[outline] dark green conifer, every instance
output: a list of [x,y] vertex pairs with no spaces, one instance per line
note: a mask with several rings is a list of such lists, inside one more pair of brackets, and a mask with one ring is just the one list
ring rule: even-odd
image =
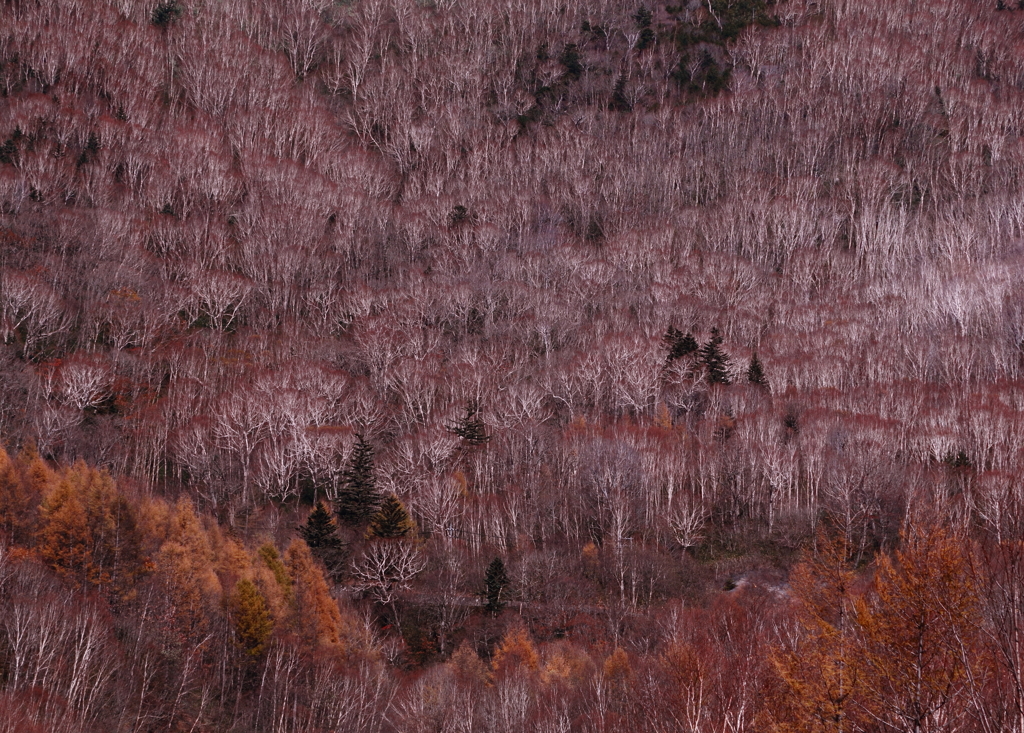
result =
[[751,358],[747,372],[747,376],[748,382],[767,389],[769,388],[769,384],[763,369],[763,367],[755,351]]
[[609,103],[609,107],[612,111],[623,112],[628,112],[632,110],[632,106],[625,92],[625,87],[627,78],[625,74],[621,74],[617,80]]
[[338,528],[327,506],[322,502],[318,502],[316,506],[307,519],[306,523],[298,529],[299,534],[306,543],[314,557],[322,562],[332,580],[340,581],[343,575],[345,559],[345,547],[341,538],[338,534]]
[[721,347],[723,341],[717,328],[713,328],[711,332],[711,338],[700,350],[700,358],[707,371],[708,382],[712,384],[720,384],[727,385],[731,383],[729,372],[730,360]]
[[155,7],[151,15],[151,23],[157,27],[165,28],[178,21],[184,13],[184,7],[176,0],[162,2]]
[[643,51],[655,44],[656,39],[656,35],[651,27],[653,18],[652,12],[645,7],[641,6],[633,17],[640,32],[635,46],[638,51]]
[[16,127],[14,131],[11,135],[0,147],[0,163],[9,164],[14,164],[18,162],[19,143],[24,137],[20,127]]
[[485,591],[486,603],[485,610],[492,615],[498,615],[505,606],[503,592],[510,581],[503,562],[500,557],[494,559],[489,565],[485,574]]
[[673,325],[670,325],[662,339],[665,344],[669,349],[671,351],[674,346],[684,335]]
[[959,449],[957,453],[950,452],[945,458],[944,461],[949,467],[956,469],[969,469],[973,467],[973,464],[965,450]]
[[335,501],[335,510],[340,522],[354,527],[365,523],[379,507],[381,499],[376,487],[373,458],[373,448],[365,439],[363,435],[359,434],[348,465],[342,475],[342,483]]
[[95,161],[100,151],[100,143],[99,138],[95,132],[91,132],[86,144],[81,153],[76,165],[82,166]]
[[677,358],[695,353],[699,350],[699,345],[692,333],[688,331],[676,345],[674,352]]
[[684,335],[673,326],[670,326],[663,339],[669,350],[667,360],[670,362],[697,352],[699,350],[699,346],[691,331]]
[[573,80],[577,80],[581,78],[584,68],[578,46],[570,43],[565,45],[559,59],[560,63],[565,67],[567,77]]
[[412,535],[415,530],[415,525],[401,501],[393,494],[388,494],[384,499],[378,512],[371,519],[366,534],[367,538],[390,539],[398,539]]
[[320,548],[340,548],[342,543],[337,533],[337,526],[324,502],[320,501],[308,517],[306,523],[299,528],[299,534],[313,552]]

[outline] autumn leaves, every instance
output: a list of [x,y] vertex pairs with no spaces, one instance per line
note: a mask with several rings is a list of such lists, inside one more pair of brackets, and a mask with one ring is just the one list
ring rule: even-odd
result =
[[165,601],[164,614],[170,647],[207,644],[211,632],[228,619],[236,646],[247,658],[262,655],[274,633],[294,638],[310,649],[333,650],[343,656],[356,644],[358,622],[343,618],[336,600],[332,598],[322,568],[303,539],[293,538],[282,556],[271,541],[252,550],[200,518],[186,499],[173,505],[157,499],[131,499],[118,489],[108,474],[81,463],[55,470],[30,451],[14,460],[0,450],[0,528],[12,543],[14,559],[35,559],[46,565],[71,586],[87,592],[98,591],[115,609],[130,609],[139,601],[140,587],[156,586]]
[[[491,562],[483,579],[490,613],[457,616],[446,633],[451,640],[431,667],[411,661],[414,602],[398,598],[432,555],[410,536],[401,506],[379,510],[351,571],[355,582],[383,612],[380,625],[364,623],[349,603],[335,599],[316,552],[335,547],[333,518],[321,505],[300,532],[317,548],[296,536],[278,544],[266,537],[244,543],[182,501],[173,504],[120,491],[106,474],[83,464],[54,469],[30,452],[13,459],[0,452],[0,520],[11,543],[0,562],[0,712],[11,699],[22,705],[38,687],[50,694],[26,720],[60,731],[59,719],[84,727],[113,714],[116,701],[139,700],[138,715],[174,729],[200,717],[244,730],[272,730],[277,716],[326,729],[379,730],[365,714],[392,715],[399,730],[430,730],[431,721],[465,716],[478,731],[500,718],[502,732],[566,721],[567,729],[599,732],[728,730],[785,733],[925,733],[1011,730],[1022,721],[1020,673],[1024,652],[1024,551],[1017,526],[1007,518],[1000,538],[908,518],[896,549],[864,555],[839,524],[826,519],[788,578],[769,588],[750,585],[709,593],[700,604],[671,599],[633,615],[589,600],[548,617],[538,603],[500,609],[523,575],[519,556]],[[412,665],[402,674],[383,660]],[[251,720],[238,704],[260,710]]]
[[795,617],[794,638],[784,641],[772,659],[779,684],[763,715],[777,731],[816,731],[834,733],[872,730],[899,731],[995,730],[998,704],[986,697],[1008,669],[1000,670],[991,627],[986,627],[978,585],[987,581],[976,563],[971,542],[938,527],[928,527],[907,531],[900,550],[880,557],[871,578],[861,577],[850,561],[851,549],[844,539],[820,531],[815,552],[793,570],[791,581]]

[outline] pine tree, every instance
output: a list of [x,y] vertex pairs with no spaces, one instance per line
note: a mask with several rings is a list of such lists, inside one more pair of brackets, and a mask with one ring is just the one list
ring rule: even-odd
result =
[[232,616],[237,644],[246,656],[253,658],[260,656],[266,647],[273,631],[274,623],[266,602],[256,585],[251,580],[243,579],[237,583],[231,605]]
[[470,445],[481,445],[489,441],[491,436],[487,435],[485,424],[479,415],[479,404],[475,401],[469,401],[466,406],[466,413],[460,422],[448,427],[449,431],[457,435]]
[[345,553],[344,543],[339,535],[337,526],[326,505],[319,501],[307,519],[306,523],[298,529],[299,534],[306,543],[314,556],[323,563],[331,579],[337,581],[341,579],[344,565]]
[[669,350],[667,361],[670,362],[697,352],[699,350],[699,346],[691,331],[684,334],[673,326],[670,326],[663,339]]
[[161,28],[165,28],[178,21],[184,13],[184,9],[180,3],[174,0],[162,2],[153,10],[150,20],[152,24]]
[[415,530],[415,525],[401,501],[393,494],[388,494],[384,499],[379,510],[371,519],[366,534],[366,538],[395,539],[410,536]]
[[377,509],[380,503],[380,497],[376,487],[373,458],[373,448],[361,434],[357,436],[357,441],[347,467],[342,476],[343,482],[335,502],[335,510],[340,520],[347,525],[357,526],[366,522]]
[[656,35],[651,27],[653,18],[652,12],[645,7],[641,6],[633,17],[638,29],[640,29],[640,34],[636,42],[635,48],[639,51],[645,50],[653,45],[656,40]]
[[748,382],[769,390],[769,384],[764,372],[763,367],[755,351],[751,358],[747,372],[747,376]]
[[620,74],[615,84],[609,104],[609,109],[618,112],[628,112],[632,111],[632,105],[626,95],[625,87],[627,79],[626,74]]
[[323,547],[340,547],[341,541],[337,534],[337,526],[324,503],[320,500],[308,517],[306,523],[298,529],[299,534],[307,544],[311,550]]
[[486,603],[485,610],[492,615],[497,615],[504,609],[505,603],[502,597],[503,591],[510,581],[503,562],[500,558],[495,558],[488,566],[485,576],[485,589]]
[[731,383],[729,375],[730,360],[721,347],[723,341],[717,328],[713,328],[711,332],[711,338],[700,350],[700,358],[706,369],[709,383],[727,385]]
[[581,78],[584,70],[582,59],[578,46],[570,43],[565,45],[558,61],[566,68],[566,76],[573,80],[577,80]]

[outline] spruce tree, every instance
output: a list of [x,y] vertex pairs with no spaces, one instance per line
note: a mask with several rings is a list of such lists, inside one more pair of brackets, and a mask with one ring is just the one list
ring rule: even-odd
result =
[[635,48],[639,51],[645,50],[653,45],[656,40],[656,35],[651,27],[653,18],[652,12],[645,7],[641,6],[633,17],[640,32]]
[[763,367],[755,351],[751,358],[747,372],[747,378],[749,382],[765,389],[769,389],[769,384],[764,372]]
[[342,483],[335,501],[335,510],[340,522],[354,527],[365,523],[380,505],[380,496],[377,490],[374,473],[373,448],[365,439],[363,435],[359,434],[347,467],[342,475]]
[[609,104],[609,108],[613,111],[622,112],[628,112],[632,111],[632,106],[626,94],[625,89],[627,78],[625,74],[621,74],[616,81]]
[[680,358],[696,353],[700,349],[699,345],[691,332],[684,334],[673,326],[670,325],[662,339],[668,351],[667,362],[671,362]]
[[582,58],[577,44],[566,44],[558,61],[566,68],[566,76],[573,80],[581,79],[584,69],[582,62]]
[[184,7],[176,0],[171,0],[166,2],[162,2],[156,6],[152,12],[150,20],[153,25],[161,28],[165,28],[178,21],[184,13]]
[[[699,345],[691,332],[688,332],[684,335],[680,335],[672,344],[669,356],[669,361],[681,358],[696,353],[699,349]],[[677,335],[680,332],[676,331]]]
[[721,347],[723,341],[717,328],[713,328],[711,332],[711,338],[700,350],[700,358],[707,371],[709,383],[729,385],[731,381],[729,375],[730,360]]
[[396,539],[409,536],[415,531],[415,525],[401,501],[393,494],[388,494],[384,499],[378,512],[371,519],[366,534],[367,538]]
[[298,529],[299,534],[312,550],[329,547],[340,548],[342,543],[340,538],[337,534],[337,526],[324,502],[320,501],[308,517],[306,523]]
[[502,597],[503,591],[510,581],[503,562],[500,557],[494,559],[489,565],[485,574],[485,591],[486,603],[485,610],[492,615],[497,615],[504,609],[505,603]]
[[674,325],[670,325],[662,339],[663,342],[669,350],[671,360],[671,353],[678,341],[682,339],[683,335]]
[[465,416],[457,423],[448,427],[449,431],[457,435],[470,445],[481,445],[489,441],[491,436],[487,434],[485,424],[479,414],[479,404],[475,401],[467,402]]
[[306,523],[298,529],[299,534],[306,543],[313,555],[324,564],[330,577],[334,580],[339,580],[344,564],[345,555],[343,542],[337,532],[338,528],[327,507],[323,502],[318,502],[316,506],[307,519]]

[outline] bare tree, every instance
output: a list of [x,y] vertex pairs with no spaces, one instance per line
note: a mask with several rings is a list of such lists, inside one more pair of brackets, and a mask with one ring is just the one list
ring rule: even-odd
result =
[[402,592],[409,589],[411,580],[426,567],[427,560],[414,541],[400,540],[381,540],[370,543],[363,556],[354,562],[352,572],[358,587],[369,594],[385,608],[390,607],[398,624],[398,612],[395,602]]

